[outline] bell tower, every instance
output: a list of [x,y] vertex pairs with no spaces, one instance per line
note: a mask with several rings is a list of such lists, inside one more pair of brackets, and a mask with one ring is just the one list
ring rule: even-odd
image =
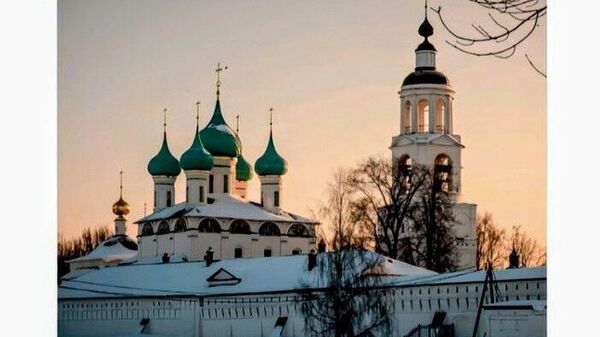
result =
[[423,41],[419,44],[415,51],[415,70],[405,77],[399,92],[400,100],[400,133],[392,139],[391,149],[393,157],[401,165],[409,166],[413,164],[420,164],[434,167],[442,180],[442,189],[457,197],[461,190],[461,152],[464,147],[461,142],[460,135],[455,134],[453,128],[453,104],[455,92],[446,76],[436,69],[436,49],[429,39],[433,34],[433,28],[426,16],[418,31],[419,35],[423,37]]
[[447,193],[455,202],[453,212],[455,217],[452,228],[459,256],[457,263],[459,269],[473,267],[476,261],[476,204],[461,202],[461,155],[464,148],[460,135],[456,134],[453,125],[454,112],[453,105],[455,92],[447,76],[438,70],[436,64],[437,49],[428,39],[433,36],[434,30],[427,17],[427,3],[425,3],[425,17],[417,32],[423,39],[415,50],[415,68],[403,81],[399,92],[400,104],[400,133],[392,138],[391,148],[393,161],[403,169],[410,170],[412,165],[422,165],[433,169],[436,180],[436,188]]

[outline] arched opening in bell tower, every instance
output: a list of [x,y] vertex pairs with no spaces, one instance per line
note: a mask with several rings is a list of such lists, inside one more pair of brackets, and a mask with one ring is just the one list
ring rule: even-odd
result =
[[436,103],[436,114],[435,118],[436,128],[435,127],[436,133],[445,133],[446,128],[445,127],[446,109],[445,102],[440,97]]
[[434,187],[435,191],[448,192],[452,191],[452,163],[451,159],[448,155],[444,154],[440,154],[435,158],[434,175]]
[[404,104],[402,111],[402,117],[401,124],[402,122],[401,128],[403,133],[407,134],[411,133],[412,124],[411,115],[411,103],[408,99]]
[[410,181],[412,173],[413,166],[412,160],[410,156],[405,154],[401,156],[397,162],[396,173],[401,193],[406,193],[410,188]]
[[417,119],[418,132],[423,133],[428,132],[429,128],[429,104],[427,100],[423,99],[418,102],[417,107],[418,108]]

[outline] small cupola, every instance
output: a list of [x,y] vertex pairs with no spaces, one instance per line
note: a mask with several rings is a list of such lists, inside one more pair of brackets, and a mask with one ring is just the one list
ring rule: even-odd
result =
[[130,206],[123,198],[123,185],[122,183],[123,171],[120,171],[120,194],[119,198],[112,206],[112,212],[118,217],[114,220],[115,224],[115,235],[126,235],[126,220],[125,216],[130,213]]
[[197,102],[197,114],[196,118],[197,122],[196,129],[194,135],[192,144],[190,148],[182,154],[180,162],[180,166],[185,170],[198,170],[209,171],[213,168],[214,164],[213,156],[206,150],[201,139],[199,132],[199,102]]
[[157,155],[154,156],[149,162],[147,168],[150,175],[155,176],[165,176],[174,177],[178,176],[181,171],[181,166],[180,168],[179,162],[170,152],[167,140],[166,125],[166,109],[164,109],[165,118],[163,136],[163,140],[162,145]]
[[177,177],[181,171],[180,163],[170,152],[167,141],[166,125],[166,117],[167,109],[164,109],[163,140],[162,146],[158,154],[151,159],[147,168],[154,181],[154,210],[156,211],[173,205],[175,196],[175,182]]
[[277,153],[273,140],[272,119],[272,113],[273,109],[271,107],[270,112],[270,134],[268,144],[264,154],[255,162],[255,171],[259,176],[261,183],[261,205],[267,210],[274,213],[279,213],[282,202],[282,177],[287,171],[287,161]]
[[272,107],[270,110],[271,113],[270,130],[269,140],[265,151],[262,156],[258,158],[255,164],[255,169],[256,173],[260,176],[275,175],[279,176],[284,175],[287,171],[287,163],[285,159],[279,155],[275,147],[273,138],[272,123]]
[[181,156],[181,166],[184,170],[186,177],[186,202],[197,205],[206,204],[209,187],[210,171],[214,165],[214,158],[205,148],[199,134],[199,109],[200,101],[196,102],[196,127],[192,144],[190,148]]
[[418,29],[418,34],[424,38],[424,39],[415,50],[416,63],[414,72],[410,73],[403,81],[402,86],[412,85],[431,84],[450,85],[448,78],[442,73],[436,70],[436,48],[428,39],[433,35],[434,31],[433,27],[427,17],[427,4],[425,4],[425,16],[424,20]]

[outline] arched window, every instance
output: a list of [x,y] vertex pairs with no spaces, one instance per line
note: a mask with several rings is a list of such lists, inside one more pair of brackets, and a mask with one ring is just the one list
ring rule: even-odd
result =
[[452,162],[449,156],[445,154],[440,154],[435,158],[434,179],[434,189],[437,191],[448,192],[452,190]]
[[417,122],[418,132],[420,133],[424,133],[428,132],[429,128],[429,103],[424,99],[423,99],[418,102],[417,109],[418,107]]
[[413,165],[412,160],[410,156],[405,154],[401,156],[397,163],[396,179],[398,179],[399,187],[402,192],[406,193],[410,188],[410,181],[412,173]]
[[250,226],[249,225],[246,221],[242,220],[236,220],[231,223],[229,228],[229,232],[233,234],[251,234]]
[[436,127],[436,133],[445,133],[445,123],[446,111],[445,104],[443,100],[444,99],[439,99],[436,104],[436,115],[435,119]]
[[410,133],[411,131],[412,126],[411,115],[411,104],[409,100],[407,100],[404,105],[402,113],[402,122],[401,120],[402,126],[402,132],[406,134]]
[[164,234],[168,234],[170,231],[169,225],[167,221],[161,221],[158,227],[157,234],[160,235]]
[[288,230],[287,235],[291,237],[309,237],[311,236],[308,230],[304,225],[300,224],[293,224]]
[[142,236],[147,236],[154,235],[154,231],[152,225],[149,223],[145,223],[142,229]]
[[216,220],[212,218],[204,218],[200,223],[198,229],[199,232],[212,233],[219,233],[221,232],[221,228],[217,220]]
[[272,250],[271,248],[267,248],[265,249],[264,250],[264,257],[271,257],[272,255]]
[[265,222],[260,226],[259,231],[259,235],[264,236],[280,236],[281,234],[279,227],[274,223],[272,222]]
[[302,253],[301,249],[297,248],[292,250],[292,255],[300,255]]
[[176,223],[175,225],[174,232],[182,232],[186,231],[187,227],[187,224],[185,218],[179,218]]

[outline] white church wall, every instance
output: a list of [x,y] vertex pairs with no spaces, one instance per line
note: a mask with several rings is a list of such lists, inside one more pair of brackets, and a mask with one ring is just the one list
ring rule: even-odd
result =
[[[300,309],[302,297],[294,292],[275,294],[260,294],[249,296],[237,296],[233,295],[205,297],[158,299],[104,299],[60,300],[58,306],[59,336],[80,335],[84,332],[91,336],[106,336],[118,334],[130,334],[140,329],[140,321],[144,318],[150,318],[147,333],[180,336],[226,336],[237,337],[270,336],[277,318],[287,316],[288,320],[284,332],[285,337],[304,336],[304,320]],[[482,281],[476,283],[456,283],[407,286],[393,289],[393,304],[390,308],[392,317],[392,336],[403,336],[419,324],[424,325],[430,324],[436,311],[443,311],[447,314],[445,324],[454,324],[455,336],[471,336],[483,285]],[[546,279],[525,279],[510,281],[498,281],[497,285],[503,298],[511,301],[546,300]],[[535,314],[527,314],[533,325],[545,324],[545,315]],[[481,329],[486,329],[484,317]]]

